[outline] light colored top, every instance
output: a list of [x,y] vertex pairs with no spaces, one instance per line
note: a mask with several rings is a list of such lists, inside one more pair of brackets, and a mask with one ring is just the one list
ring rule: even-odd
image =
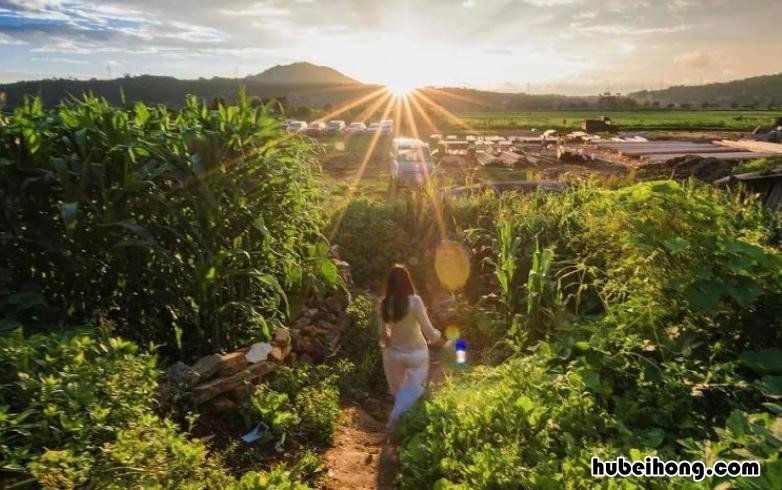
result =
[[417,295],[410,295],[408,311],[400,321],[388,323],[384,322],[380,311],[378,321],[380,345],[402,352],[410,352],[427,349],[427,344],[433,344],[440,340],[441,332],[433,327],[427,313],[426,308],[421,298]]

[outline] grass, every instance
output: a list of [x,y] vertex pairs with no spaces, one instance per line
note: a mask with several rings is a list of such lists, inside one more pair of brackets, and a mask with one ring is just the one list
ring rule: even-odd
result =
[[603,115],[609,116],[614,124],[625,130],[693,131],[699,130],[750,131],[759,126],[771,126],[777,117],[782,117],[782,111],[700,110],[649,110],[627,111],[575,110],[558,111],[496,112],[465,112],[456,115],[476,131],[481,131],[536,128],[542,130],[553,128],[573,130],[579,129],[583,120],[598,118]]

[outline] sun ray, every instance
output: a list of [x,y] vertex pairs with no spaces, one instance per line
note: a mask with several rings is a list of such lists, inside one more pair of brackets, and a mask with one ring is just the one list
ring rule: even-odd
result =
[[[429,198],[433,208],[440,235],[441,240],[444,240],[447,236],[444,221],[440,207],[435,194],[432,191]],[[415,139],[420,139],[419,133],[410,104],[409,97],[403,97],[403,110],[407,116],[408,122],[412,135]],[[426,165],[422,166],[424,173],[424,179],[427,185],[431,187],[432,181],[431,176]]]
[[439,112],[447,117],[449,121],[454,123],[458,126],[465,130],[470,131],[474,131],[474,129],[467,123],[463,120],[446,109],[441,105],[437,103],[422,93],[418,91],[418,96],[425,102]]
[[351,109],[369,101],[384,94],[385,90],[384,88],[379,88],[379,89],[357,99],[349,101],[334,109],[330,112],[321,116],[314,120],[319,121],[325,121],[333,118]]
[[[336,218],[335,223],[329,235],[329,241],[333,241],[338,231],[347,208],[347,204],[351,201],[359,186],[367,165],[381,136],[381,131],[374,133],[360,164],[355,177],[348,190],[348,192],[341,206],[342,209]],[[389,92],[388,101],[382,113],[381,120],[386,119],[391,110],[394,99]]]
[[417,99],[417,91],[413,91],[410,95],[409,99],[412,106],[419,115],[421,119],[425,122],[427,126],[432,133],[440,133],[439,129],[438,129],[434,123],[428,115],[423,109]]
[[420,91],[428,92],[439,95],[445,97],[475,105],[479,107],[488,105],[487,103],[471,97],[469,96],[456,93],[432,87],[426,87]]

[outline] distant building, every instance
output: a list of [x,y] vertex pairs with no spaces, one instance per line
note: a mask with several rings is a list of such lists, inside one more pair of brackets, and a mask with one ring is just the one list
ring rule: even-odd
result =
[[782,167],[771,170],[767,170],[747,173],[729,176],[718,180],[713,183],[716,185],[735,185],[739,183],[743,184],[745,188],[754,193],[760,195],[765,206],[773,211],[782,209]]

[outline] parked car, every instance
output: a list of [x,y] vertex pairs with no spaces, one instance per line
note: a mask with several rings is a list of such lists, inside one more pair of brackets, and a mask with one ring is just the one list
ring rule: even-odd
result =
[[305,131],[308,126],[307,122],[303,121],[292,120],[286,124],[286,128],[289,133],[293,133]]
[[388,135],[388,134],[392,134],[394,130],[394,125],[393,120],[384,120],[382,121],[381,122],[381,134]]
[[351,134],[363,134],[367,129],[366,123],[360,122],[351,122],[346,129],[346,133]]
[[309,124],[305,132],[309,135],[316,136],[324,134],[326,131],[326,125],[324,122],[317,121],[309,123]]
[[366,133],[368,134],[372,134],[379,133],[381,129],[380,123],[378,122],[373,122],[369,124],[369,125],[366,129]]
[[330,120],[326,126],[326,130],[327,134],[338,134],[345,130],[346,125],[344,120]]
[[434,167],[429,145],[421,140],[409,138],[395,138],[392,143],[390,170],[391,177],[390,190],[392,194],[400,187],[422,187],[434,171]]

